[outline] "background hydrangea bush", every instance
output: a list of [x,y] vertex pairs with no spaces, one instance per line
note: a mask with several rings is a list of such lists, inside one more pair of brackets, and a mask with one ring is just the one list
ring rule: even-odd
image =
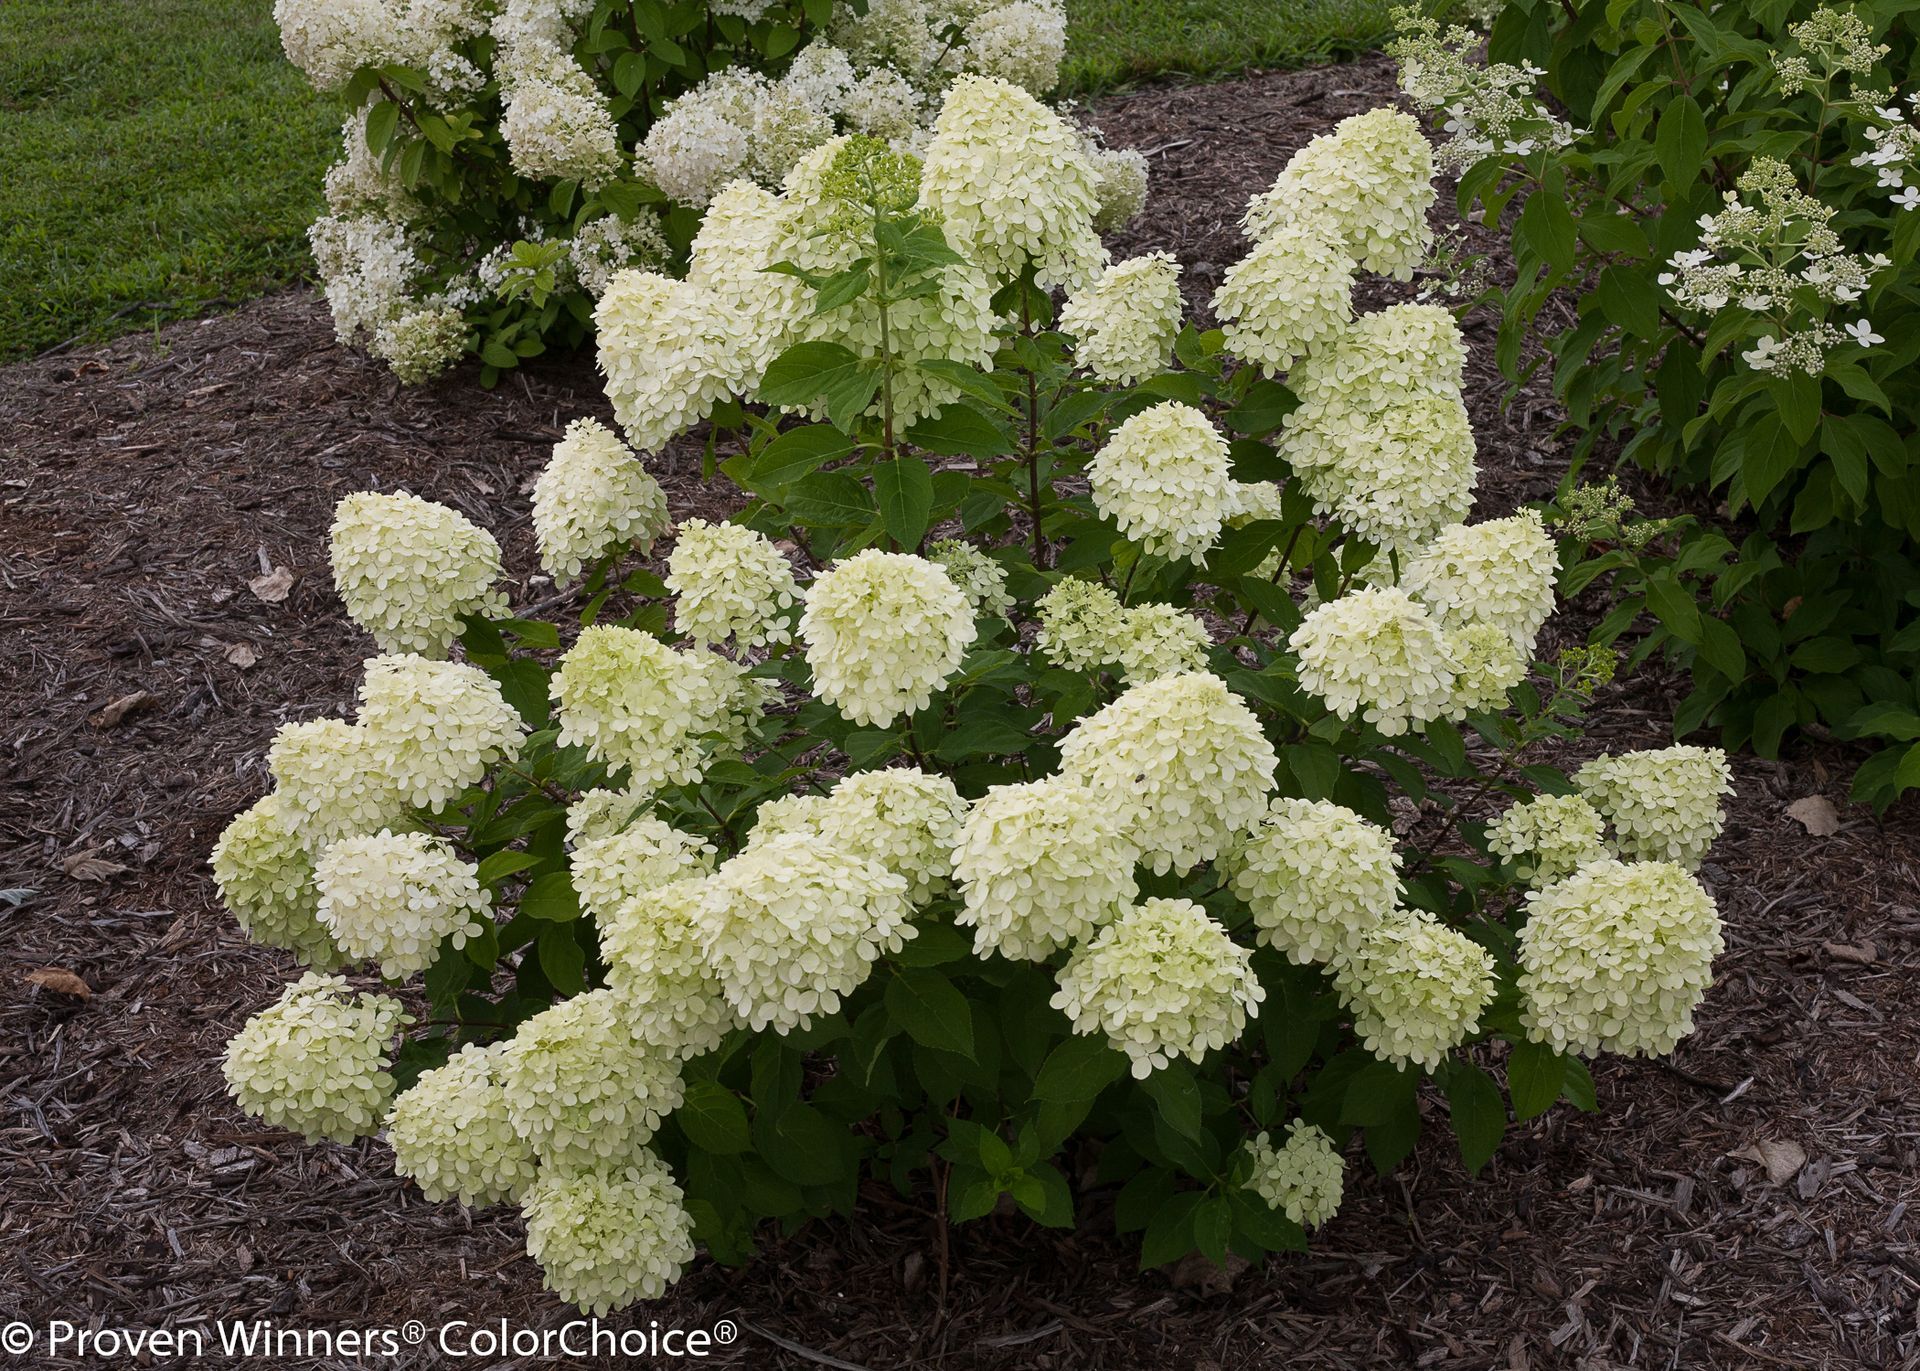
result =
[[[483,382],[550,347],[575,347],[591,334],[593,306],[617,271],[637,264],[664,272],[682,265],[701,216],[721,187],[741,176],[776,187],[801,155],[839,133],[858,133],[915,146],[943,90],[961,73],[986,73],[1043,95],[1055,86],[1067,33],[1063,0],[717,0],[709,5],[647,0],[275,0],[285,51],[321,90],[340,92],[349,108],[340,158],[326,176],[327,212],[311,228],[312,249],[341,340],[369,348],[409,384],[430,378],[469,353],[481,358]],[[1121,211],[1144,193],[1145,161],[1076,133]]]
[[[1642,650],[1664,649],[1691,668],[1696,688],[1675,717],[1681,735],[1704,725],[1769,757],[1798,729],[1868,740],[1878,748],[1857,774],[1855,794],[1882,807],[1920,782],[1920,491],[1914,418],[1919,403],[1920,89],[1911,89],[1916,47],[1912,7],[1894,0],[1839,7],[1787,1],[1713,6],[1650,0],[1514,0],[1493,23],[1485,63],[1475,34],[1402,12],[1402,87],[1446,129],[1442,160],[1459,175],[1460,206],[1493,222],[1512,207],[1517,279],[1495,294],[1505,313],[1500,359],[1511,375],[1544,365],[1569,412],[1582,459],[1597,440],[1681,487],[1714,494],[1724,518],[1687,522],[1655,546],[1627,540],[1582,573],[1616,576],[1624,599],[1602,637],[1619,632],[1644,606],[1656,623]],[[1551,296],[1569,286],[1578,288],[1577,319],[1526,348]]]
[[[1613,658],[1585,649],[1536,661],[1558,569],[1584,550],[1531,513],[1467,524],[1475,474],[1454,320],[1423,304],[1352,316],[1359,263],[1409,276],[1425,248],[1433,166],[1416,122],[1385,110],[1349,121],[1305,149],[1271,192],[1249,206],[1249,261],[1222,288],[1223,329],[1197,331],[1181,312],[1170,259],[1106,260],[1093,175],[1062,120],[1013,83],[971,76],[950,91],[921,158],[858,135],[810,152],[763,202],[765,213],[702,242],[675,305],[601,341],[622,424],[650,447],[713,413],[712,459],[745,501],[736,519],[669,529],[643,459],[598,425],[571,427],[534,495],[542,562],[578,585],[576,624],[507,617],[487,595],[500,553],[484,531],[397,494],[343,501],[333,570],[344,602],[380,643],[417,646],[370,661],[360,718],[288,725],[270,754],[277,787],[222,836],[212,869],[242,925],[314,967],[234,1037],[225,1072],[242,1107],[317,1139],[385,1132],[398,1168],[433,1198],[517,1203],[550,1288],[594,1311],[660,1294],[696,1254],[744,1262],[762,1225],[852,1212],[866,1184],[889,1184],[962,1223],[1009,1204],[1038,1223],[1068,1227],[1097,1185],[1148,1263],[1294,1249],[1337,1212],[1350,1164],[1392,1168],[1417,1142],[1431,1082],[1469,1167],[1492,1157],[1510,1120],[1595,1101],[1584,1054],[1664,1051],[1688,1031],[1721,941],[1713,901],[1691,873],[1719,828],[1726,762],[1704,749],[1589,757],[1579,723]],[[392,973],[392,990],[357,990],[349,965]],[[672,537],[664,580],[635,556]],[[611,282],[610,301],[654,286],[637,271]],[[1509,805],[1490,827],[1466,811],[1483,796]]]

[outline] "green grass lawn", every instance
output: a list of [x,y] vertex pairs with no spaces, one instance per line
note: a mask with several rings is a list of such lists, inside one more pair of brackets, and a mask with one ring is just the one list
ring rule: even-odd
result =
[[[191,315],[283,285],[300,274],[305,258],[305,228],[319,209],[321,175],[335,149],[341,112],[282,58],[268,0],[0,0],[0,362],[31,355],[71,338],[90,340]],[[1388,0],[1068,0],[1072,23],[1065,90],[1081,95],[1156,76],[1206,78],[1261,65],[1286,65],[1372,46],[1385,34]]]

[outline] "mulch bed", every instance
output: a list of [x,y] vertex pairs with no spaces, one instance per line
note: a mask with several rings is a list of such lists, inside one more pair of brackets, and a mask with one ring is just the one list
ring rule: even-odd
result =
[[[243,1118],[226,1098],[216,1063],[225,1038],[288,978],[290,959],[249,945],[215,903],[203,859],[226,820],[265,790],[264,745],[280,722],[347,710],[367,643],[346,621],[329,587],[324,534],[335,500],[359,487],[402,488],[451,504],[499,533],[516,576],[535,564],[526,530],[529,486],[566,421],[606,411],[589,359],[525,372],[486,394],[465,374],[413,392],[334,342],[322,302],[295,290],[226,316],[0,371],[0,718],[0,888],[35,892],[0,904],[0,1317],[175,1328],[257,1317],[296,1327],[497,1319],[539,1328],[570,1317],[540,1286],[513,1212],[428,1204],[393,1176],[382,1144],[312,1147]],[[858,1218],[774,1238],[744,1271],[699,1265],[667,1299],[616,1322],[744,1327],[717,1365],[1070,1368],[1911,1366],[1920,1362],[1920,1070],[1914,974],[1920,969],[1920,824],[1909,805],[1883,822],[1845,803],[1846,757],[1813,752],[1779,765],[1742,758],[1730,825],[1705,872],[1727,919],[1728,949],[1694,1035],[1668,1064],[1605,1059],[1595,1066],[1601,1113],[1556,1112],[1514,1132],[1483,1176],[1464,1175],[1439,1112],[1414,1158],[1384,1179],[1355,1163],[1344,1209],[1307,1254],[1228,1274],[1194,1262],[1142,1275],[1093,1195],[1076,1234],[1001,1216],[955,1229],[945,1298],[931,1215],[874,1186]],[[1197,305],[1240,252],[1238,210],[1308,136],[1389,97],[1390,76],[1379,60],[1201,88],[1139,92],[1095,107],[1113,142],[1153,151],[1155,201],[1124,247],[1173,249]],[[1558,470],[1551,406],[1531,391],[1509,407],[1490,368],[1491,323],[1476,320],[1473,404],[1484,451],[1483,512],[1550,493]],[[1661,744],[1675,692],[1644,672],[1610,692],[1595,748]],[[678,516],[728,507],[686,454],[659,472]],[[1841,830],[1814,838],[1784,811],[1810,794],[1839,806]],[[293,582],[283,601],[258,599],[249,583],[282,568]],[[1770,1179],[1756,1145],[1807,1159]],[[529,577],[510,586],[522,604],[547,592]]]

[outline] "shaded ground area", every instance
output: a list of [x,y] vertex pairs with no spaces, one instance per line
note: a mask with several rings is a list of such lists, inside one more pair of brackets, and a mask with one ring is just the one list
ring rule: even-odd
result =
[[[203,857],[227,818],[265,789],[262,749],[279,722],[347,708],[366,643],[346,622],[329,587],[323,536],[334,500],[352,489],[404,487],[457,506],[501,535],[514,577],[531,567],[526,492],[562,424],[604,408],[589,364],[519,376],[489,395],[462,378],[412,392],[334,344],[320,303],[294,292],[217,320],[0,372],[1,888],[0,946],[0,1317],[174,1327],[263,1316],[293,1327],[485,1318],[538,1327],[569,1317],[540,1287],[513,1212],[427,1204],[393,1177],[383,1144],[314,1147],[246,1120],[226,1101],[216,1062],[224,1039],[288,977],[286,957],[249,946],[214,903]],[[955,1229],[944,1302],[931,1215],[871,1186],[859,1218],[772,1240],[743,1272],[699,1265],[667,1300],[624,1321],[743,1328],[717,1365],[1081,1369],[1324,1367],[1892,1367],[1920,1358],[1920,1096],[1914,976],[1920,965],[1920,822],[1910,808],[1882,824],[1844,803],[1844,761],[1815,755],[1784,764],[1743,761],[1731,825],[1706,870],[1729,924],[1719,983],[1673,1064],[1600,1062],[1598,1116],[1557,1112],[1517,1132],[1477,1181],[1462,1173],[1441,1120],[1412,1160],[1384,1179],[1355,1163],[1345,1207],[1308,1254],[1228,1277],[1199,1266],[1137,1275],[1128,1244],[1108,1236],[1110,1196],[1083,1195],[1081,1232],[1061,1235],[1006,1216]],[[1364,64],[1195,90],[1141,93],[1100,107],[1113,141],[1154,151],[1156,202],[1125,246],[1174,249],[1199,300],[1239,255],[1238,209],[1307,136],[1384,98],[1384,67]],[[1497,510],[1552,489],[1551,415],[1528,399],[1502,410],[1497,381],[1476,369],[1474,403],[1487,468],[1483,507]],[[1670,696],[1645,674],[1615,690],[1596,749],[1663,742]],[[716,501],[685,462],[660,474],[679,516]],[[1840,807],[1840,831],[1813,838],[1785,807],[1814,794]],[[249,585],[281,568],[292,576],[285,600],[262,600]],[[548,592],[521,578],[517,603]]]

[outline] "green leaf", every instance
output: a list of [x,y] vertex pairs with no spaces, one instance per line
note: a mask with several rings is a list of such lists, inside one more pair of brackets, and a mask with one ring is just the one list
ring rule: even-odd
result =
[[731,1155],[751,1150],[753,1144],[745,1108],[737,1095],[714,1081],[694,1080],[687,1084],[682,1104],[674,1116],[690,1142],[705,1152],[721,1155]]
[[960,762],[974,757],[988,755],[1013,755],[1023,753],[1033,741],[1031,736],[995,713],[983,711],[970,715],[949,732],[933,753],[937,761]]
[[1100,1038],[1074,1034],[1066,1039],[1049,1054],[1034,1082],[1032,1097],[1036,1100],[1065,1103],[1092,1099],[1127,1070],[1127,1059]]
[[567,871],[547,873],[535,879],[522,895],[518,911],[527,917],[555,923],[569,922],[579,919],[581,912],[580,900]]
[[827,463],[847,456],[853,449],[852,440],[829,425],[807,425],[790,429],[780,434],[754,457],[746,482],[747,488],[766,498],[775,498],[789,486]]
[[904,456],[876,466],[873,478],[876,498],[887,531],[901,547],[910,550],[918,547],[927,530],[933,502],[933,476],[926,463],[915,457]]
[[1194,1212],[1192,1223],[1195,1247],[1206,1257],[1217,1265],[1222,1265],[1226,1260],[1233,1224],[1230,1202],[1224,1195],[1215,1195],[1203,1201]]
[[1040,1162],[1028,1167],[1026,1176],[1013,1187],[1015,1202],[1033,1220],[1047,1227],[1070,1229],[1074,1227],[1074,1209],[1071,1189],[1064,1175],[1051,1164]]
[[367,113],[365,124],[365,139],[367,148],[377,157],[384,152],[394,135],[399,114],[399,107],[390,101],[382,100],[373,104]]
[[1648,607],[1662,624],[1676,637],[1689,644],[1699,644],[1702,640],[1703,632],[1698,605],[1688,590],[1667,575],[1657,574],[1646,578],[1645,587]]
[[1013,440],[1003,424],[968,406],[956,403],[945,406],[938,414],[921,419],[907,430],[906,440],[910,445],[943,455],[963,455],[988,460],[1014,451]]
[[540,859],[527,852],[515,850],[500,850],[482,858],[477,866],[477,878],[480,884],[490,888],[496,886],[508,877],[538,864]]
[[942,973],[926,968],[908,968],[900,970],[886,987],[884,999],[889,1015],[913,1038],[926,1047],[971,1058],[975,1049],[971,1010],[966,998]]
[[1449,1105],[1451,1123],[1464,1162],[1470,1172],[1476,1172],[1490,1160],[1502,1140],[1507,1122],[1506,1105],[1495,1082],[1479,1067],[1464,1061],[1456,1061],[1446,1076],[1444,1088]]
[[841,1179],[847,1167],[850,1136],[844,1125],[836,1123],[810,1105],[796,1102],[775,1114],[759,1113],[751,1130],[758,1155],[779,1175],[801,1186],[829,1185]]
[[537,940],[537,954],[540,967],[555,989],[566,995],[575,995],[585,989],[585,955],[570,925],[552,924],[542,929]]
[[1173,1064],[1156,1071],[1140,1083],[1145,1093],[1151,1097],[1167,1124],[1185,1137],[1198,1141],[1202,1131],[1202,1107],[1201,1092],[1190,1070]]
[[1559,1098],[1567,1074],[1563,1060],[1552,1048],[1528,1039],[1514,1043],[1507,1065],[1508,1086],[1516,1119],[1524,1122],[1545,1113]]
[[871,521],[875,511],[870,493],[861,482],[846,471],[816,471],[795,483],[788,492],[785,502],[785,511],[795,522],[812,527],[863,526]]
[[1571,272],[1575,264],[1576,232],[1574,222],[1563,197],[1548,189],[1534,192],[1527,200],[1516,224],[1516,234],[1539,258],[1563,273]]
[[1205,1198],[1204,1191],[1186,1191],[1174,1195],[1162,1206],[1149,1225],[1141,1245],[1140,1268],[1146,1270],[1176,1261],[1195,1248],[1194,1214]]
[[1697,180],[1705,163],[1708,134],[1704,115],[1699,104],[1691,94],[1683,93],[1674,98],[1661,113],[1654,139],[1655,161],[1661,175],[1669,186],[1688,188]]
[[870,404],[880,385],[878,366],[862,360],[842,345],[828,342],[802,342],[783,351],[769,366],[758,397],[770,405],[808,407],[824,399],[832,423],[842,428]]

